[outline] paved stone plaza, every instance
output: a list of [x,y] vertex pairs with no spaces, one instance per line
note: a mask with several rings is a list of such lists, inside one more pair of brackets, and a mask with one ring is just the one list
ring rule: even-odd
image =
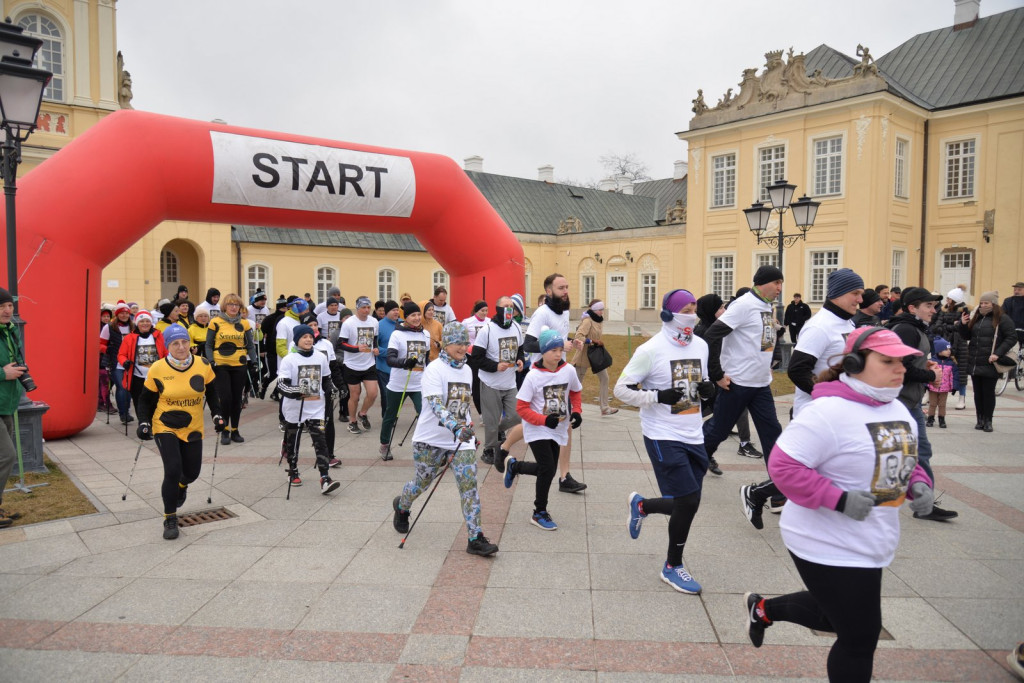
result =
[[[378,435],[338,433],[341,489],[329,497],[320,494],[308,439],[299,449],[304,485],[286,502],[275,403],[257,401],[242,413],[246,443],[219,448],[212,505],[230,508],[238,518],[184,529],[176,542],[161,539],[159,485],[162,470],[152,442],[145,446],[126,502],[121,501],[138,441],[100,420],[74,438],[49,442],[46,449],[92,497],[101,513],[0,532],[0,679],[12,681],[209,680],[700,680],[823,679],[830,638],[784,623],[771,627],[761,650],[748,645],[741,595],[749,589],[772,595],[802,588],[778,533],[778,517],[765,513],[766,529],[754,531],[740,511],[737,487],[764,475],[763,463],[735,455],[735,436],[718,451],[725,476],[706,479],[702,505],[686,548],[687,566],[705,589],[700,597],[675,593],[658,578],[666,543],[665,517],[649,516],[636,542],[626,532],[627,494],[657,495],[635,412],[602,417],[589,396],[584,423],[574,448],[572,472],[590,487],[583,496],[553,492],[549,510],[560,528],[552,534],[531,526],[532,478],[506,490],[495,470],[480,469],[484,531],[502,550],[490,560],[469,555],[454,482],[447,476],[402,551],[391,523],[391,501],[412,473],[409,441],[388,464],[376,458]],[[949,430],[931,429],[942,506],[961,513],[951,524],[914,520],[904,507],[902,541],[883,587],[884,638],[876,655],[875,676],[882,680],[1012,680],[1004,656],[1024,633],[1024,398],[1011,387],[998,403],[993,434],[975,432],[973,409],[949,412]],[[204,468],[182,512],[205,509],[214,451],[208,436]],[[784,424],[792,396],[777,399]],[[412,414],[408,403],[397,428],[403,434]],[[379,408],[370,417],[379,426]]]

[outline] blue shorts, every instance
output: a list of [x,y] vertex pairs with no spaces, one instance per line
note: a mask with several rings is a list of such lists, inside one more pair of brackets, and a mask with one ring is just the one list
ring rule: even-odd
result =
[[709,462],[703,444],[688,444],[677,441],[663,440],[651,440],[645,436],[644,441],[647,452],[652,463],[661,494],[665,497],[683,497],[701,491],[703,479],[707,471]]

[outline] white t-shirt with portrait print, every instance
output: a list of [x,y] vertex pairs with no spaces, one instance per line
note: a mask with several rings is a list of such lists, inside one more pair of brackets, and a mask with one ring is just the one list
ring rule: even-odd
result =
[[526,420],[522,420],[524,441],[529,442],[552,439],[561,446],[567,445],[568,441],[569,420],[572,410],[569,393],[582,391],[582,386],[573,366],[563,362],[555,372],[533,366],[526,376],[515,398],[529,403],[532,410],[546,416],[552,414],[560,415],[560,422],[554,430],[542,425],[534,425]]
[[439,321],[443,325],[449,322],[457,321],[454,310],[451,305],[450,301],[446,301],[446,304],[442,306],[440,305],[434,304],[435,314],[435,319]]
[[332,315],[325,310],[317,315],[317,322],[322,335],[329,339],[331,343],[336,343],[340,334],[342,322],[341,324],[340,308],[339,311]]
[[277,377],[287,379],[289,384],[294,387],[300,387],[310,393],[304,399],[282,398],[282,415],[288,423],[296,424],[300,421],[325,419],[325,404],[323,386],[323,377],[330,377],[330,369],[327,355],[314,349],[313,353],[308,357],[298,352],[290,352],[279,361]]
[[477,336],[478,346],[484,348],[486,357],[491,360],[499,363],[504,362],[511,363],[512,367],[500,372],[479,371],[478,375],[481,382],[491,388],[500,391],[512,389],[516,389],[516,374],[515,363],[524,340],[522,328],[517,322],[513,321],[508,329],[504,329],[490,319]]
[[[456,439],[452,431],[440,424],[440,420],[427,403],[427,396],[440,396],[447,410],[458,419],[468,425],[473,425],[470,407],[472,400],[472,372],[467,363],[459,368],[454,368],[440,359],[436,359],[427,365],[422,374],[420,390],[423,398],[423,406],[413,436],[413,441],[449,451],[456,451]],[[457,450],[476,449],[476,437],[467,442],[459,445]]]
[[151,332],[146,338],[138,337],[136,352],[133,367],[133,373],[135,377],[147,379],[149,367],[159,359],[158,351],[153,334]]
[[[816,376],[833,364],[840,362],[845,345],[847,336],[856,328],[852,319],[844,320],[829,310],[823,309],[811,317],[801,330],[794,350],[813,356],[817,359],[812,372]],[[812,400],[810,395],[797,387],[795,391],[793,409],[795,417]]]
[[[374,348],[378,334],[378,321],[370,315],[365,321],[358,320],[358,316],[354,315],[347,318],[342,325],[338,338],[353,346],[365,345]],[[361,371],[369,369],[375,365],[375,356],[369,352],[353,352],[345,351],[343,361],[346,367],[354,371]]]
[[830,480],[842,491],[871,491],[880,501],[863,521],[857,521],[838,511],[824,508],[810,509],[790,501],[784,508],[779,524],[786,548],[805,560],[830,566],[883,568],[892,562],[900,535],[899,507],[905,499],[909,477],[917,463],[917,423],[898,399],[880,406],[872,406],[836,396],[824,396],[811,401],[785,429],[776,444],[786,454]]
[[[546,329],[552,329],[558,332],[564,341],[562,359],[567,358],[565,349],[569,347],[569,333],[570,321],[569,310],[557,315],[548,305],[544,304],[535,310],[525,334],[539,340],[541,333]],[[531,353],[530,360],[531,366],[541,359],[541,353]]]
[[776,337],[771,305],[750,291],[732,302],[719,319],[733,330],[722,341],[720,359],[722,370],[734,382],[743,387],[762,387],[770,385],[772,381],[771,363]]
[[418,333],[397,326],[389,338],[388,349],[396,349],[398,353],[398,359],[405,360],[411,356],[417,358],[418,364],[413,370],[391,367],[387,389],[393,392],[400,393],[404,391],[413,393],[421,391],[421,382],[424,370],[429,358],[429,350],[431,341],[429,333],[421,329]]

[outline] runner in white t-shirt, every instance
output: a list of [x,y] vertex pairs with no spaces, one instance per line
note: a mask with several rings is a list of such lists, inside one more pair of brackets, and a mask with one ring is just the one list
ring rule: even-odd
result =
[[[340,287],[332,286],[328,291],[325,301],[318,303],[313,310],[314,315],[318,316],[326,310],[329,304],[329,300],[333,298],[338,301],[339,305],[345,305],[341,295]],[[321,329],[321,334],[326,335],[326,330]]]
[[[349,433],[356,434],[371,430],[371,424],[368,418],[368,411],[377,397],[378,389],[375,359],[379,352],[377,345],[378,321],[370,315],[372,303],[369,297],[361,296],[357,298],[355,314],[342,323],[336,348],[344,353],[343,363],[346,383],[349,389]],[[360,394],[366,391],[361,410],[358,410]]]
[[324,310],[316,314],[316,316],[321,334],[332,343],[336,345],[341,329],[340,302],[336,297],[328,297]]
[[683,551],[692,522],[699,508],[704,477],[710,465],[703,444],[701,399],[708,399],[715,394],[714,384],[707,380],[708,347],[705,341],[693,334],[697,324],[696,299],[688,290],[676,289],[663,296],[661,317],[663,324],[661,332],[638,347],[615,385],[614,393],[617,398],[640,409],[640,418],[645,445],[661,494],[659,498],[643,498],[635,491],[629,495],[629,533],[634,540],[638,537],[645,517],[650,514],[668,515],[668,555],[660,573],[661,579],[678,591],[698,595],[703,588],[687,571],[683,562]]
[[[524,351],[531,353],[531,367],[540,360],[538,341],[540,334],[546,329],[552,329],[558,332],[564,341],[563,361],[568,350],[578,351],[584,347],[582,340],[577,341],[570,338],[569,327],[569,311],[571,307],[569,296],[569,284],[567,279],[559,273],[554,273],[544,278],[545,303],[535,310],[525,334]],[[560,451],[558,462],[559,474],[559,491],[570,493],[579,493],[586,489],[586,485],[574,479],[569,472],[569,464],[571,448],[571,434],[569,440]]]
[[448,322],[452,322],[456,320],[454,310],[448,301],[448,292],[445,286],[437,286],[434,290],[432,301],[434,305],[435,318],[442,326]]
[[408,534],[411,505],[447,467],[454,471],[468,534],[467,553],[489,557],[498,551],[498,546],[492,543],[483,535],[480,525],[480,501],[477,483],[476,444],[470,408],[472,375],[466,361],[469,343],[467,330],[460,322],[446,324],[442,331],[442,349],[437,359],[429,364],[422,374],[421,388],[426,407],[420,413],[413,437],[413,456],[416,466],[416,479],[405,484],[401,494],[393,499],[393,526],[400,534]]
[[[882,621],[881,594],[884,568],[891,563],[899,540],[899,507],[908,498],[912,511],[927,515],[934,505],[931,481],[919,463],[917,422],[898,398],[906,370],[901,359],[922,353],[902,343],[893,331],[875,327],[861,327],[848,335],[842,364],[828,374],[837,379],[816,383],[811,394],[814,400],[797,415],[778,440],[769,460],[769,472],[789,501],[782,513],[780,528],[785,545],[807,590],[767,599],[756,593],[745,594],[748,635],[755,648],[762,645],[766,628],[778,620],[838,635],[826,660],[829,680],[870,681]],[[895,480],[889,478],[888,462],[900,462]]]
[[422,324],[422,314],[418,305],[410,300],[401,305],[405,321],[399,322],[389,337],[385,360],[391,370],[386,388],[387,407],[380,434],[380,451],[382,460],[392,460],[391,446],[395,427],[402,404],[407,397],[412,400],[417,415],[421,415],[421,379],[428,360],[431,340],[429,333],[424,330]]

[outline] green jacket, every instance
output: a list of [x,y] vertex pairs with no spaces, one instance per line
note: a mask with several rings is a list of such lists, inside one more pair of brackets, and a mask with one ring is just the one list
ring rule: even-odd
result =
[[[21,362],[20,347],[16,326],[12,323],[0,326],[0,368],[12,362]],[[0,415],[7,416],[13,415],[16,411],[23,389],[19,381],[0,378]]]

